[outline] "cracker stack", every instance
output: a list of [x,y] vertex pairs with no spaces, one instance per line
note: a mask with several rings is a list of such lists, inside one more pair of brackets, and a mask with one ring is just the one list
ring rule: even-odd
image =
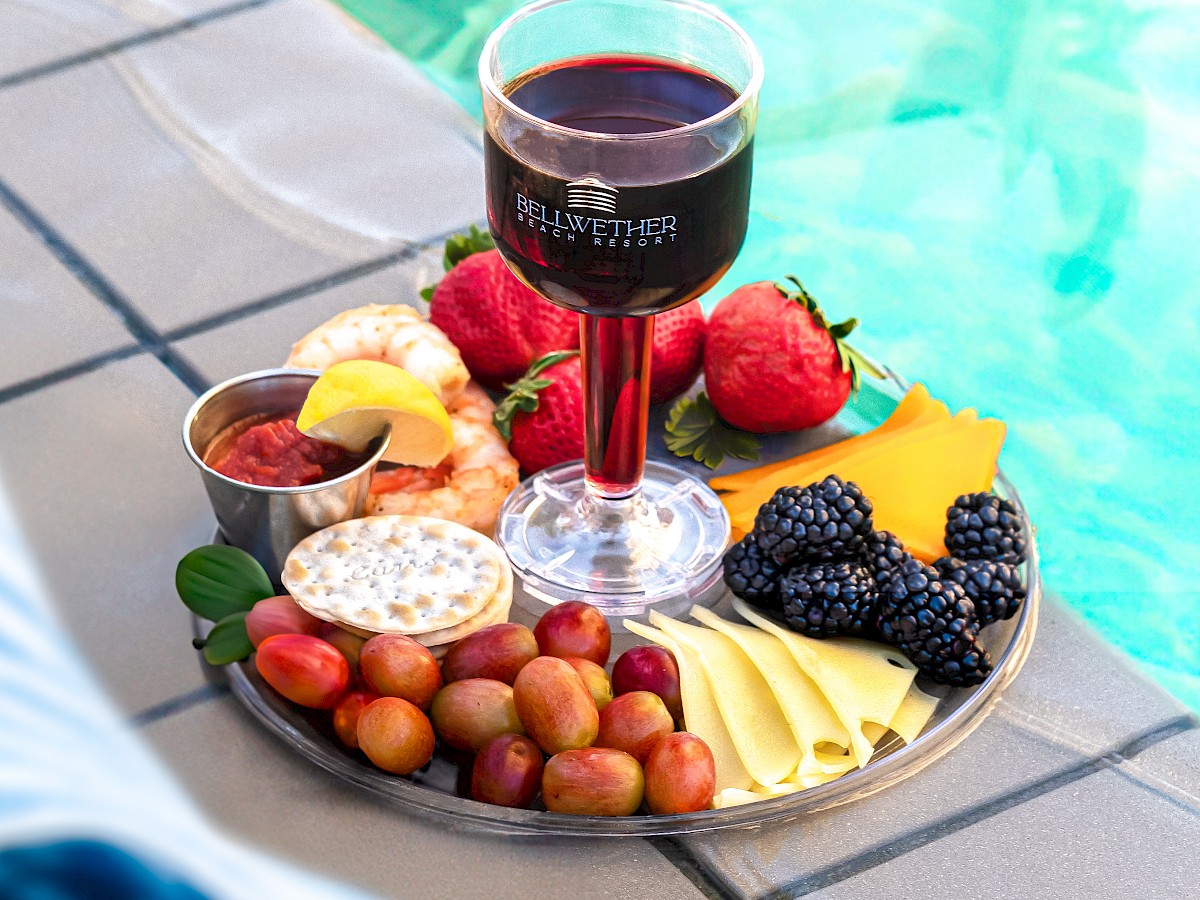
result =
[[412,516],[376,516],[344,522],[319,531],[298,544],[287,557],[282,576],[283,583],[298,604],[313,615],[368,638],[380,633],[404,634],[427,646],[439,659],[453,642],[488,625],[506,621],[511,607],[513,582],[509,562],[498,546],[488,538],[464,526],[444,520]]

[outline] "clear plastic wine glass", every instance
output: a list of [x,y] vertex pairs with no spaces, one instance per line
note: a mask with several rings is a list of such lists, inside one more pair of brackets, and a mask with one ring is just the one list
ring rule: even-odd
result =
[[742,29],[716,8],[693,0],[542,0],[519,9],[488,38],[480,62],[485,128],[485,162],[489,224],[498,249],[517,276],[553,304],[580,312],[586,457],[547,469],[520,485],[501,510],[496,534],[528,592],[550,603],[582,598],[614,617],[710,600],[720,583],[720,562],[729,538],[729,519],[717,498],[701,480],[675,466],[645,460],[653,315],[691,301],[712,286],[731,265],[743,242],[747,226],[754,126],[763,67],[754,45]]

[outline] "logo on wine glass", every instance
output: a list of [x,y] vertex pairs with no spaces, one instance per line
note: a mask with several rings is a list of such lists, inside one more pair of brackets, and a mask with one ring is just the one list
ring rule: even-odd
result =
[[567,184],[567,209],[587,209],[599,212],[611,214],[616,212],[616,197],[619,189],[608,185],[591,176]]

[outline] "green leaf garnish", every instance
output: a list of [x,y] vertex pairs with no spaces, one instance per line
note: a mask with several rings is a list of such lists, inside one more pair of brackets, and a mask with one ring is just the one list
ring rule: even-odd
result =
[[850,373],[852,391],[857,392],[861,384],[860,371],[865,371],[873,377],[879,379],[888,377],[871,360],[844,340],[859,325],[859,320],[853,317],[837,324],[831,324],[815,299],[807,291],[795,276],[790,275],[786,278],[795,285],[795,290],[783,284],[776,284],[776,288],[785,297],[804,306],[817,326],[828,332],[833,340],[842,371]]
[[665,442],[668,449],[678,457],[690,457],[711,469],[716,469],[726,456],[751,461],[757,460],[760,443],[754,435],[728,425],[718,415],[706,393],[702,392],[694,398],[683,397],[671,409],[666,426]]
[[240,611],[229,615],[218,621],[202,644],[203,653],[207,663],[214,666],[224,665],[246,659],[255,650],[248,636],[245,622],[248,612]]
[[212,621],[218,621],[232,614],[249,610],[258,600],[275,595],[275,591],[266,572],[254,558],[240,549],[224,545],[209,545],[192,550],[178,564],[176,572],[176,589],[182,601],[196,615]]
[[556,364],[579,354],[578,350],[559,351],[548,354],[535,361],[518,382],[506,385],[510,392],[498,405],[493,415],[493,423],[505,440],[511,440],[513,419],[518,412],[534,412],[539,406],[538,392],[552,384],[552,380],[536,377],[542,372]]

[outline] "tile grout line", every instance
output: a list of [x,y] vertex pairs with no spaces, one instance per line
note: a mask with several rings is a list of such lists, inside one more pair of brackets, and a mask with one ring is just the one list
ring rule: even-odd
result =
[[[354,281],[415,257],[423,251],[444,242],[448,237],[478,223],[468,223],[463,226],[409,245],[405,248],[282,291],[168,331],[161,338],[167,344],[195,336],[205,332]],[[139,344],[115,349],[37,376],[0,388],[0,405],[96,370],[106,365],[146,352],[147,348]]]
[[146,351],[139,345],[130,345],[99,354],[75,363],[0,388],[0,405],[37,392],[99,369],[110,363],[133,357]]
[[141,348],[157,358],[186,386],[195,393],[200,393],[207,388],[207,382],[194,368],[172,350],[144,316],[44,219],[22,200],[4,181],[0,179],[0,205],[6,208],[30,231],[41,240],[50,251],[91,294],[117,315]]
[[1195,797],[1168,781],[1155,779],[1156,784],[1146,779],[1150,777],[1136,768],[1120,764],[1113,769],[1115,773],[1138,788],[1163,800],[1183,812],[1200,818],[1200,807]]
[[696,856],[692,851],[675,836],[671,835],[645,837],[645,841],[670,863],[709,900],[740,900],[744,895],[731,885],[725,877]]
[[463,224],[428,238],[407,243],[402,247],[383,255],[267,296],[256,299],[229,310],[214,314],[166,332],[163,338],[169,342],[176,342],[287,304],[354,281],[415,258],[425,251],[442,245],[451,236],[465,231],[473,225],[479,226],[479,221]]
[[168,345],[172,343],[356,280],[418,256],[423,251],[442,244],[450,236],[480,223],[467,223],[378,257],[180,327],[161,335],[124,297],[40,216],[0,179],[0,206],[6,207],[20,223],[33,233],[86,289],[117,315],[138,343],[137,347],[119,348],[0,389],[0,404],[20,398],[143,352],[152,354],[198,396],[209,386],[204,378]]
[[206,317],[163,333],[167,342],[177,342],[288,304],[292,302],[356,280],[386,269],[396,264],[415,258],[421,250],[419,246],[411,245],[377,258],[288,289]]
[[[1185,715],[1156,726],[1112,750],[1051,776],[1024,790],[1040,786],[1042,790],[1027,795],[1020,791],[1007,797],[1019,799],[972,821],[961,821],[971,816],[971,812],[914,832],[913,836],[926,839],[906,847],[899,852],[889,853],[892,847],[878,847],[847,862],[792,883],[779,891],[764,895],[764,900],[778,900],[787,896],[802,896],[901,856],[976,822],[1092,774],[1103,768],[1111,768],[1128,779],[1133,777],[1122,770],[1121,763],[1165,740],[1200,726],[1200,721],[1191,715]],[[647,841],[703,892],[703,882],[712,886],[716,896],[723,899],[729,896],[744,896],[720,872],[673,835]],[[850,865],[869,857],[882,857],[870,865],[842,874]],[[1176,799],[1138,782],[1143,787],[1176,805],[1182,805]],[[805,884],[826,875],[827,880],[805,889]],[[930,836],[931,828],[957,826]],[[1050,785],[1050,780],[1061,779],[1065,775],[1070,777]],[[971,811],[989,808],[990,803]],[[1007,798],[997,798],[995,804]],[[803,893],[791,893],[799,888]]]
[[1018,790],[991,800],[972,809],[909,832],[883,846],[877,847],[841,863],[796,880],[775,891],[763,895],[761,900],[779,900],[802,897],[856,876],[957,832],[1105,769],[1120,770],[1121,763],[1136,756],[1155,745],[1185,732],[1200,728],[1200,720],[1190,714],[1167,721],[1147,730],[1116,748],[1054,773]]
[[129,716],[127,720],[132,728],[141,728],[162,721],[175,715],[231,694],[231,689],[228,684],[210,683],[151,706]]
[[65,57],[4,76],[0,77],[0,89],[16,87],[37,79],[96,61],[119,52],[182,33],[224,18],[271,4],[278,0],[241,0],[241,1],[180,20],[170,25],[148,30],[136,35],[96,47],[91,50]]

